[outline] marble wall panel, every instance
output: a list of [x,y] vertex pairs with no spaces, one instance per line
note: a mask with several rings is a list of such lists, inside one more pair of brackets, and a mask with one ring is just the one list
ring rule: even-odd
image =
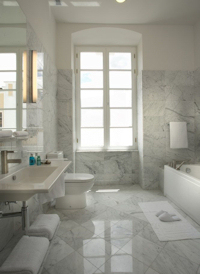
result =
[[128,152],[121,151],[123,152],[76,152],[75,159],[76,166],[75,167],[76,172],[93,174],[95,178],[95,185],[121,184],[131,183],[132,184],[138,183],[139,171],[139,155],[137,151],[132,152]]
[[73,162],[68,171],[73,173],[74,165],[73,140],[73,102],[72,100],[73,96],[72,91],[73,93],[72,84],[73,80],[72,75],[72,70],[58,70],[58,78],[57,97],[58,119],[57,135],[58,137],[58,150],[60,150],[64,152],[64,156]]
[[[143,71],[142,76],[142,87],[143,91],[142,95],[143,99],[143,156],[140,160],[143,164],[143,175],[140,182],[143,188],[157,188],[159,181],[159,168],[162,168],[164,164],[175,159],[176,160],[187,160],[191,162],[195,162],[195,153],[196,147],[195,143],[198,144],[198,127],[196,124],[198,120],[196,113],[198,113],[198,99],[195,102],[195,95],[199,99],[195,81],[195,72],[191,71]],[[170,149],[169,128],[169,121],[186,121],[188,124],[188,139],[189,145],[188,149]]]

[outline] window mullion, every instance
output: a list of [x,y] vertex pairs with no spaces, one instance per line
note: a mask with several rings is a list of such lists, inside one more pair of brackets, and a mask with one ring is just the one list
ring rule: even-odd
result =
[[109,143],[109,125],[110,125],[109,118],[109,67],[108,52],[106,48],[105,47],[104,54],[104,94],[105,98],[104,102],[104,135],[105,149],[108,149],[109,145],[110,141]]

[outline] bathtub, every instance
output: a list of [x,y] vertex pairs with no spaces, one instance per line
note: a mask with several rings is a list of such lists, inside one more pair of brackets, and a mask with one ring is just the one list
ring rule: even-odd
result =
[[176,170],[168,166],[164,166],[164,195],[167,197],[199,224],[200,224],[200,165],[183,165],[180,170]]

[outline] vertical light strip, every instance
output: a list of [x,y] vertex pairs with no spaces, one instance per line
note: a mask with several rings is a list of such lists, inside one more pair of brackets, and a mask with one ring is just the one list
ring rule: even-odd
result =
[[23,54],[23,103],[27,103],[27,51],[24,51]]
[[31,51],[31,101],[32,103],[36,103],[37,101],[37,51]]

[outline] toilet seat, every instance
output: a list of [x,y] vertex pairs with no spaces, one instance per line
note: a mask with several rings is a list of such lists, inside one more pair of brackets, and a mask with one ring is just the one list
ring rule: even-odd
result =
[[94,176],[90,174],[78,173],[67,173],[65,176],[64,181],[65,179],[65,183],[85,183],[93,180],[94,178]]

